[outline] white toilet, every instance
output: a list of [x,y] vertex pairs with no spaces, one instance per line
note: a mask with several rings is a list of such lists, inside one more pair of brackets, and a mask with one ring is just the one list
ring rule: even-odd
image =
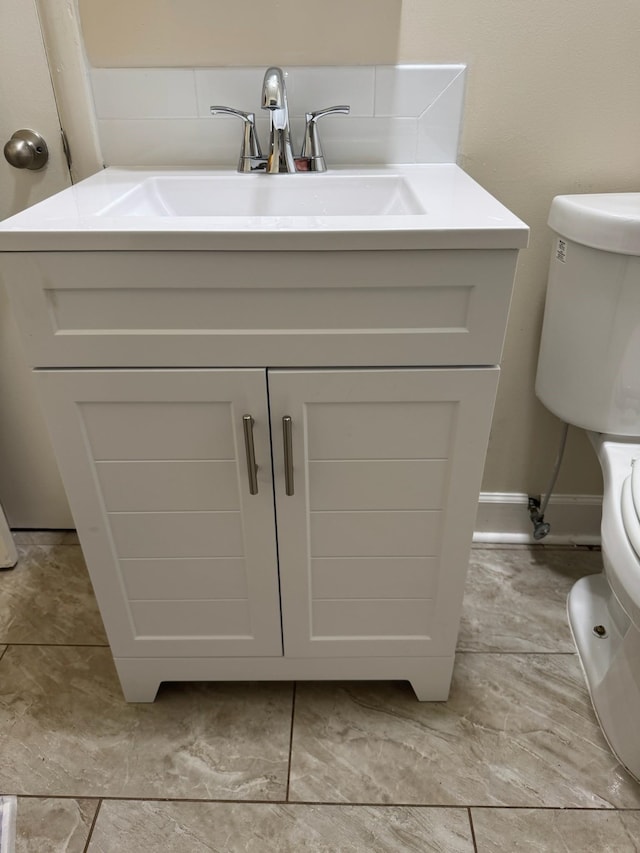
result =
[[548,409],[564,421],[587,429],[605,477],[601,527],[604,574],[582,578],[573,586],[568,599],[569,620],[599,722],[613,752],[634,777],[640,778],[640,193],[557,196],[552,203],[549,220],[554,236],[535,392]]

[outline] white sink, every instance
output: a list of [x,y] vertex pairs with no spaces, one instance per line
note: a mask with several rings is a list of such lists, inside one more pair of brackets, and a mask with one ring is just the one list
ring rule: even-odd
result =
[[395,164],[355,168],[341,167],[326,173],[300,173],[291,175],[239,174],[230,170],[170,168],[139,168],[109,167],[66,190],[0,223],[0,251],[178,250],[285,250],[456,249],[519,248],[527,244],[528,227],[454,164]]
[[270,176],[262,174],[246,175],[198,176],[157,176],[146,178],[130,192],[98,212],[102,216],[234,217],[303,216],[344,216],[417,215],[427,213],[404,177],[396,175],[312,175],[306,174]]

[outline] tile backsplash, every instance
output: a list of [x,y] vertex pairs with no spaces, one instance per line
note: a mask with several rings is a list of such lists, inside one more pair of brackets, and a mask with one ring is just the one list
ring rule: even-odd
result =
[[[456,162],[464,98],[465,66],[461,64],[429,65],[329,67],[285,67],[294,151],[298,154],[304,130],[304,113],[336,104],[350,104],[351,114],[330,117],[323,118],[319,128],[328,165],[414,162],[439,163]],[[256,113],[256,124],[264,148],[268,132],[268,115],[259,108],[264,68],[138,68],[92,69],[90,75],[104,161],[106,165],[142,165],[235,166],[239,153],[242,128],[237,118],[209,115],[209,105],[224,105]]]

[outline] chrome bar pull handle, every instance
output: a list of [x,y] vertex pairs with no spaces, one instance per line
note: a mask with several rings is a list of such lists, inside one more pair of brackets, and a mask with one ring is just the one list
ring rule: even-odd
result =
[[258,494],[257,466],[255,459],[255,452],[253,432],[254,418],[248,414],[243,416],[243,424],[245,445],[247,466],[249,487],[249,491],[252,496]]
[[284,460],[285,486],[285,491],[287,496],[294,496],[294,478],[293,455],[292,426],[292,419],[289,415],[282,418],[283,432]]

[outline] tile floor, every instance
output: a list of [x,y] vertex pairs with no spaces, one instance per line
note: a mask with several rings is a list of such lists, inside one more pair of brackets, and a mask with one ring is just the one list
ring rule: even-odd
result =
[[512,853],[518,851],[589,853],[640,851],[640,788],[611,755],[596,723],[566,622],[565,597],[574,579],[601,568],[598,551],[547,546],[473,549],[453,687],[448,703],[418,703],[407,683],[268,683],[163,685],[154,705],[126,705],[122,699],[79,547],[73,535],[17,534],[21,561],[15,570],[0,573],[0,794],[18,794],[17,853],[223,853],[426,851],[452,853]]

